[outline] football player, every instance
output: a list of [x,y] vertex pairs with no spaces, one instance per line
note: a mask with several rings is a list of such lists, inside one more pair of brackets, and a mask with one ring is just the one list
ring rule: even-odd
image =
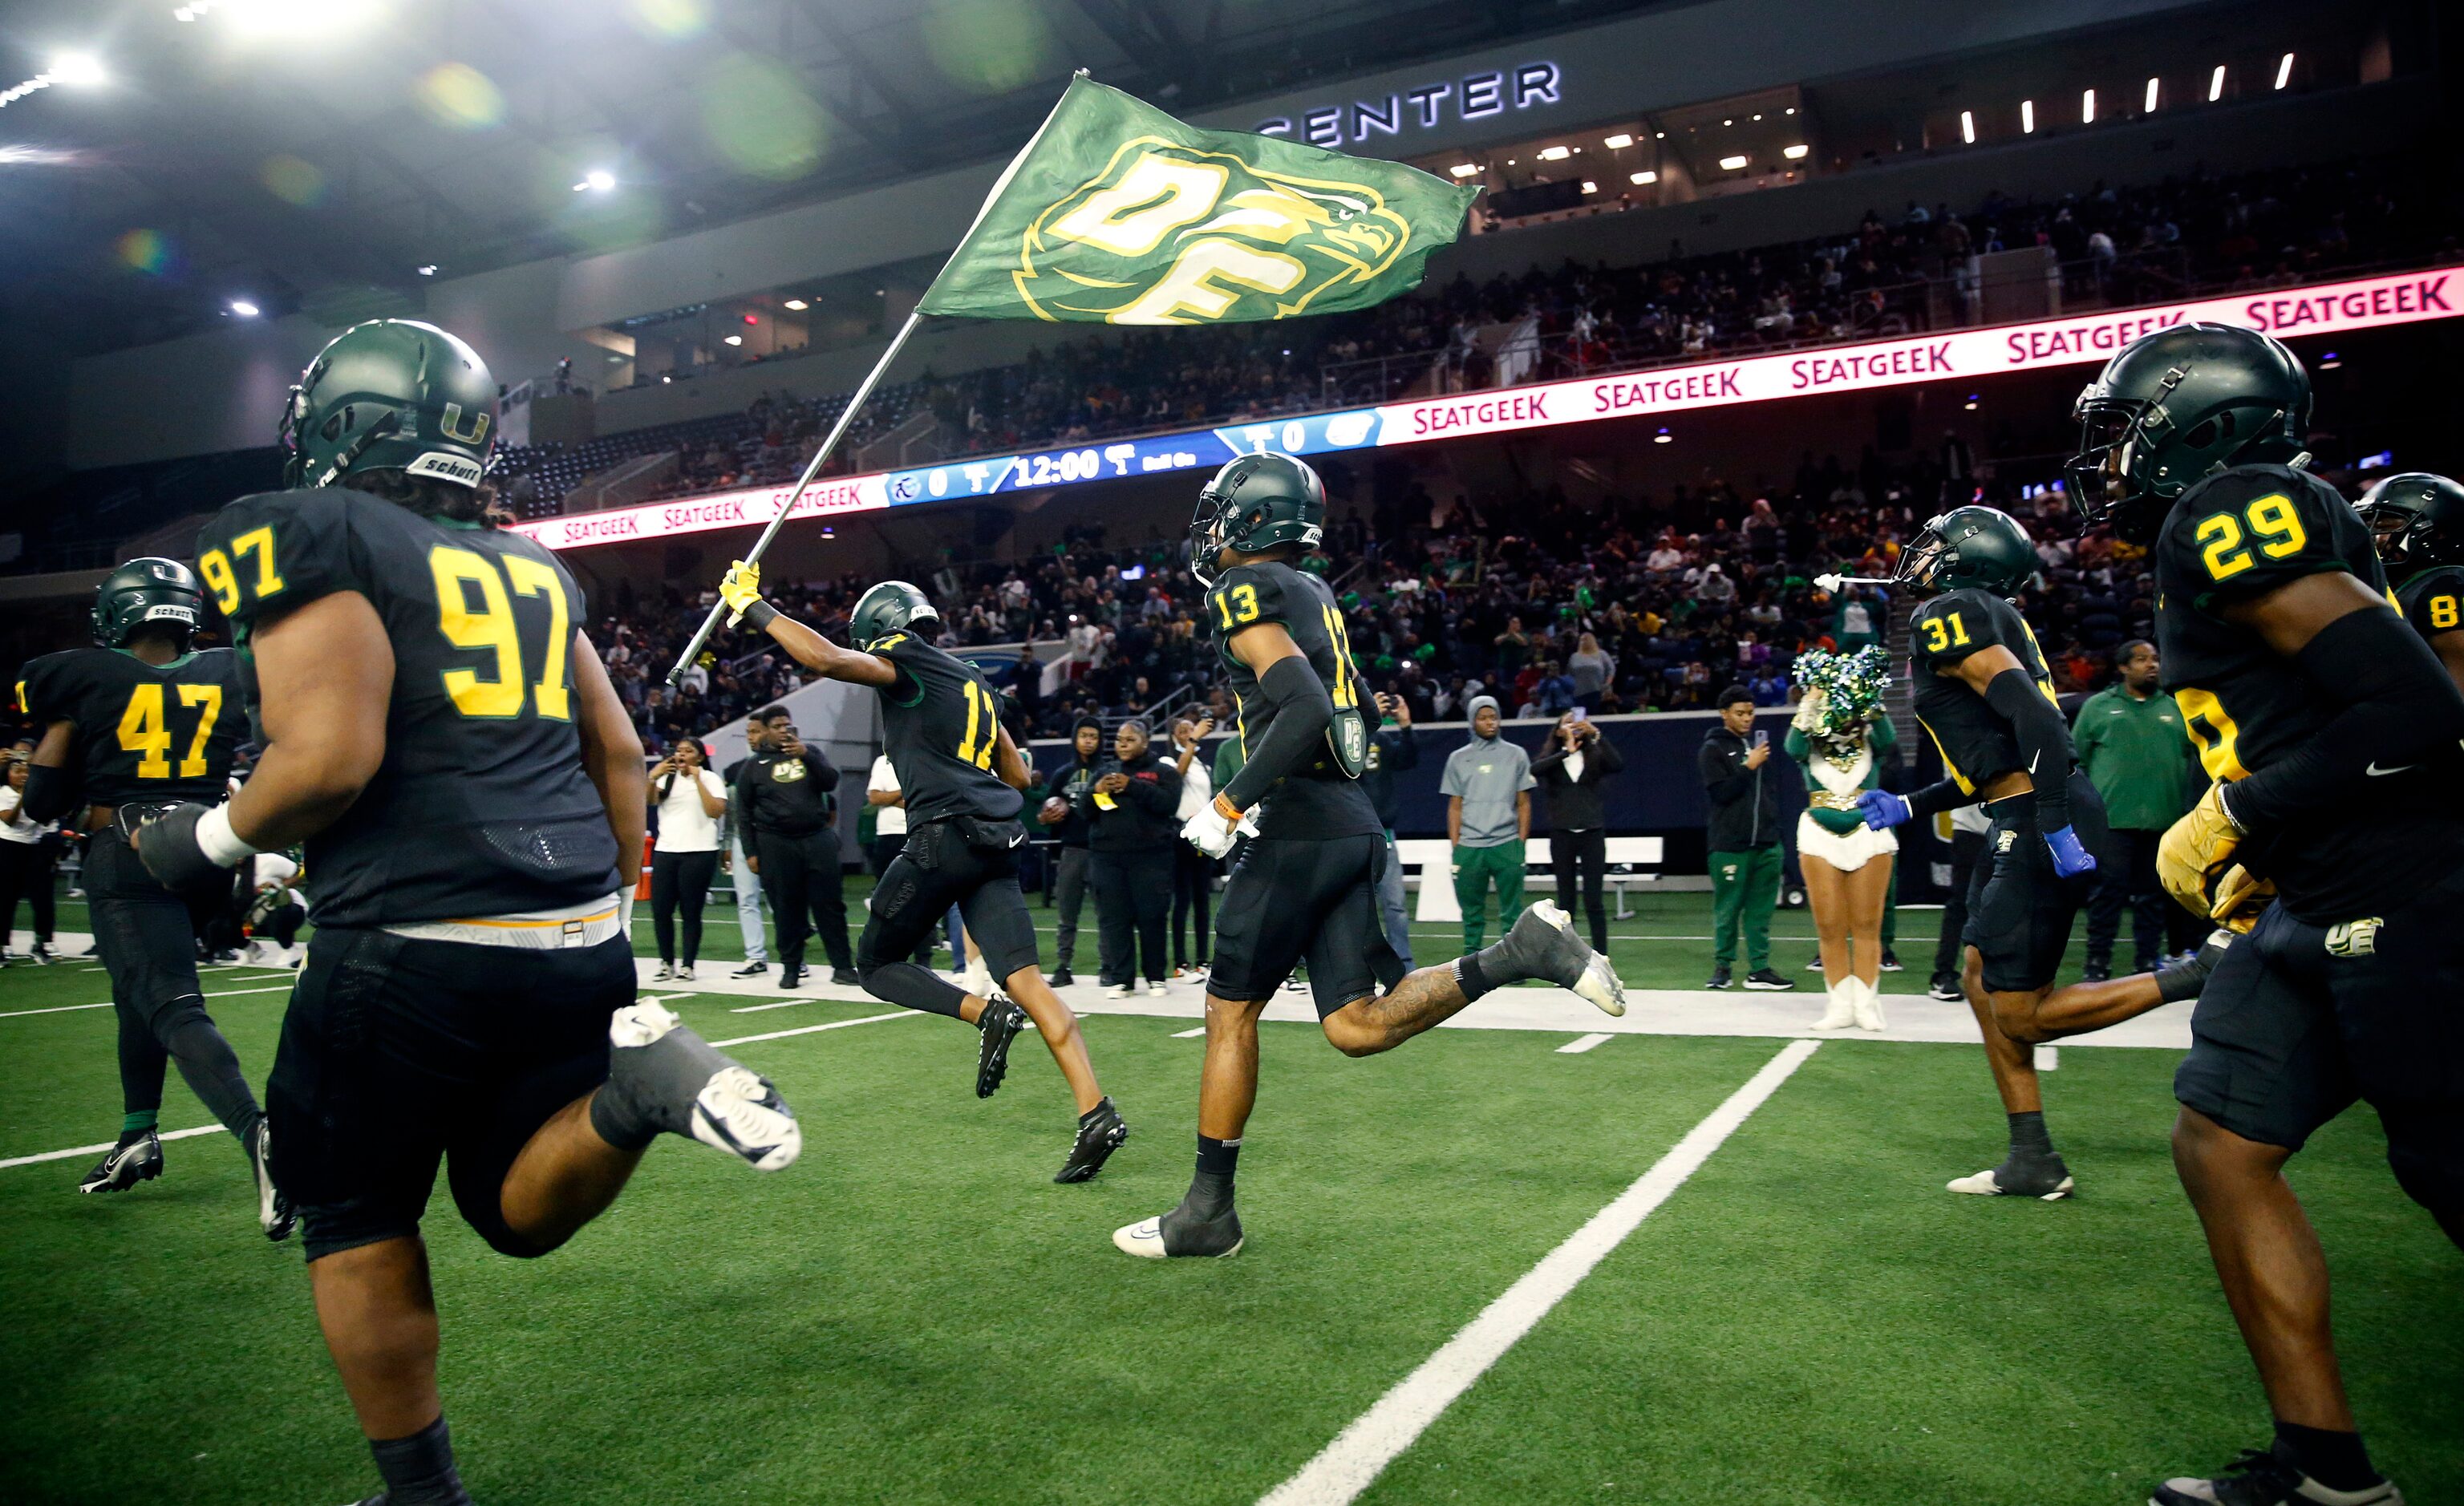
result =
[[639,740],[586,635],[580,592],[552,552],[491,522],[484,472],[493,447],[497,387],[470,346],[432,325],[388,318],[354,326],[322,350],[292,392],[282,426],[291,489],[231,503],[200,534],[199,569],[251,660],[263,756],[231,805],[179,805],[139,834],[144,865],[176,889],[266,851],[305,841],[316,928],[286,1018],[269,1092],[279,1184],[299,1207],[318,1319],[393,1503],[465,1502],[437,1392],[438,1321],[419,1227],[442,1159],[460,1215],[496,1250],[521,1258],[547,1255],[610,1204],[660,1132],[693,1136],[767,1171],[790,1164],[802,1146],[795,1119],[768,1081],[715,1051],[656,1003],[637,1003],[627,910],[642,855],[647,796]]
[[1183,827],[1183,836],[1210,857],[1223,857],[1241,832],[1252,833],[1222,895],[1206,999],[1206,1044],[1199,1097],[1197,1170],[1186,1197],[1171,1211],[1116,1230],[1115,1246],[1142,1257],[1233,1255],[1243,1242],[1233,1188],[1241,1141],[1257,1091],[1260,1015],[1303,961],[1325,1035],[1346,1056],[1379,1054],[1446,1019],[1498,986],[1536,977],[1566,987],[1613,1016],[1624,1013],[1624,989],[1607,960],[1577,937],[1568,913],[1546,900],[1526,909],[1501,942],[1445,964],[1408,972],[1386,941],[1376,889],[1387,852],[1383,822],[1359,781],[1368,762],[1369,725],[1341,611],[1325,580],[1295,566],[1322,538],[1326,501],[1319,476],[1297,458],[1264,452],[1229,461],[1201,491],[1191,533],[1193,571],[1209,589],[1203,608],[1235,700],[1244,764]]
[[2384,478],[2370,488],[2355,511],[2372,530],[2376,548],[2405,619],[2429,643],[2458,686],[2464,686],[2464,487],[2447,477],[2425,473],[2404,473]]
[[2149,974],[2055,988],[2075,918],[2088,898],[2108,841],[2103,806],[2091,782],[2073,767],[2072,745],[2044,657],[2029,625],[2012,602],[2037,567],[2033,542],[2017,521],[1993,508],[1968,505],[1932,518],[1903,557],[1895,579],[1927,598],[1910,619],[1915,712],[1943,757],[1946,778],[1910,796],[1869,790],[1860,799],[1868,824],[1879,828],[1981,802],[1991,819],[1985,860],[1973,869],[1964,937],[1963,992],[1976,1016],[2009,1124],[2009,1152],[2001,1166],[1947,1184],[1952,1192],[2059,1200],[2072,1194],[2075,1185],[2046,1128],[2033,1046],[2121,1022],[2166,1003],[2194,997],[2221,948]]
[[2170,1479],[2154,1492],[2156,1506],[2396,1506],[2401,1495],[2371,1468],[2345,1396],[2330,1335],[2328,1274],[2320,1243],[2281,1170],[2311,1133],[2361,1097],[2378,1107],[2397,1181],[2464,1244],[2464,1040],[2453,1028],[2453,1001],[2464,987],[2464,808],[2454,793],[2464,698],[2422,637],[2389,605],[2372,532],[2338,494],[2304,469],[2312,389],[2299,360],[2277,339],[2245,328],[2190,322],[2141,338],[2115,356],[2077,402],[2083,451],[2069,463],[2071,491],[2087,518],[2153,552],[2162,669],[2215,785],[2163,839],[2159,873],[2176,897],[2220,920],[2275,897],[2217,967],[2192,1015],[2192,1045],[2177,1071],[2173,1156],[2275,1415],[2275,1440],[2215,1479]]
[[[801,664],[826,677],[878,691],[886,750],[904,797],[909,826],[905,846],[881,874],[856,954],[862,987],[882,1000],[972,1023],[981,1033],[975,1092],[987,1098],[1001,1086],[1012,1039],[1031,1017],[1070,1087],[1080,1115],[1073,1148],[1054,1181],[1072,1184],[1091,1179],[1127,1137],[1128,1125],[1097,1082],[1076,1016],[1042,975],[1034,928],[1017,878],[1017,856],[1027,837],[1020,815],[1030,772],[1000,714],[1001,699],[977,670],[928,642],[924,631],[941,626],[937,610],[916,586],[885,580],[862,595],[849,616],[849,638],[862,648],[843,648],[760,600],[759,565],[737,561],[719,587],[733,617],[766,633]],[[969,943],[1007,991],[965,991],[912,959],[954,905],[960,910]]]
[[260,1227],[275,1241],[289,1236],[294,1219],[271,1174],[264,1117],[234,1055],[205,1009],[197,967],[197,939],[231,892],[228,880],[168,886],[145,871],[130,849],[129,838],[142,822],[185,801],[220,801],[245,731],[237,657],[230,647],[192,649],[190,639],[204,621],[202,589],[188,567],[167,558],[137,558],[115,569],[99,586],[91,617],[96,646],[47,655],[26,666],[18,702],[43,731],[22,802],[29,819],[55,820],[81,799],[91,840],[84,872],[97,950],[112,982],[124,1120],[116,1146],[82,1178],[80,1192],[121,1191],[161,1174],[165,1161],[156,1130],[167,1059],[223,1125],[237,1137],[256,1184]]

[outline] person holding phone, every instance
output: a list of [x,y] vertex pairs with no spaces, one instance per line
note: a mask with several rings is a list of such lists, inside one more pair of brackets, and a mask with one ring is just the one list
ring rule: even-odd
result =
[[[648,775],[659,824],[653,849],[651,897],[654,928],[661,962],[652,981],[689,981],[694,978],[705,902],[719,861],[719,822],[729,808],[726,788],[709,766],[703,744],[689,737],[674,744]],[[680,909],[683,918],[681,964],[676,945],[676,919]]]
[[[1177,978],[1202,976],[1207,967],[1212,926],[1210,912],[1216,862],[1190,844],[1176,841],[1172,905],[1173,976]],[[1202,741],[1216,729],[1213,717],[1201,712],[1195,718],[1184,716],[1175,722],[1172,729],[1175,766],[1182,780],[1177,815],[1183,823],[1212,803],[1214,789],[1207,762],[1197,756]],[[1195,965],[1193,970],[1187,941],[1192,911],[1195,915]]]
[[1793,990],[1794,982],[1770,966],[1770,922],[1779,892],[1783,857],[1780,846],[1782,828],[1776,804],[1777,782],[1764,774],[1771,757],[1768,732],[1753,730],[1755,709],[1750,691],[1733,684],[1718,695],[1719,722],[1709,731],[1698,754],[1698,768],[1710,807],[1705,838],[1714,902],[1714,968],[1705,989],[1727,990],[1741,937],[1749,971],[1743,981],[1749,991]]
[[[1605,738],[1583,706],[1577,705],[1553,728],[1549,750],[1531,763],[1531,773],[1547,796],[1551,861],[1560,906],[1587,917],[1595,951],[1608,952],[1607,917],[1604,897],[1606,821],[1603,783],[1622,770],[1622,757]],[[1576,912],[1576,890],[1580,891],[1582,908]]]

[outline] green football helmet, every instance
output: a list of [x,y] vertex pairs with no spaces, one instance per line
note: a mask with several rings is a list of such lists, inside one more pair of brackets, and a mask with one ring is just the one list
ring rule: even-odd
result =
[[1974,587],[2006,599],[2015,596],[2036,572],[2038,561],[2030,535],[2014,518],[1993,507],[1963,506],[1930,519],[1914,542],[1903,553],[1892,579],[1928,595]]
[[99,585],[92,611],[93,637],[99,646],[121,649],[142,630],[164,623],[174,627],[184,638],[197,629],[204,621],[204,592],[196,575],[186,565],[174,559],[148,557],[132,559],[114,569]]
[[929,620],[938,625],[941,617],[929,599],[914,584],[895,579],[879,582],[863,594],[849,614],[849,639],[854,644],[867,649],[891,635],[912,629],[916,622]]
[[1210,587],[1221,568],[1220,557],[1227,548],[1253,555],[1288,542],[1311,547],[1321,540],[1327,502],[1323,485],[1314,469],[1296,458],[1273,451],[1239,456],[1223,466],[1201,491],[1190,533],[1193,575]]
[[2389,475],[2373,484],[2354,510],[2372,530],[2379,557],[2398,580],[2431,566],[2464,564],[2464,486],[2443,475],[2417,472]]
[[497,387],[484,361],[463,340],[432,325],[413,320],[379,319],[353,326],[323,348],[290,392],[280,429],[280,443],[288,451],[285,485],[313,488],[334,485],[355,471],[391,469],[475,489],[480,485],[493,451],[498,408]]
[[2194,482],[2236,464],[2300,463],[2311,415],[2311,385],[2299,358],[2273,337],[2240,326],[2194,321],[2137,339],[2111,359],[2074,404],[2081,429],[2081,451],[2065,465],[2066,481],[2086,526],[2108,522],[2126,541],[2152,542],[2174,500]]

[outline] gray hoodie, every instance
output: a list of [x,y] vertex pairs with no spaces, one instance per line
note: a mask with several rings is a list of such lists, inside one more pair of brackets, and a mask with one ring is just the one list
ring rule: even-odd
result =
[[[1499,735],[1482,739],[1477,733],[1448,756],[1440,793],[1462,798],[1460,843],[1467,847],[1492,847],[1519,840],[1521,828],[1517,811],[1517,794],[1536,788],[1526,751]],[[1498,703],[1491,696],[1474,696],[1466,705],[1467,715],[1474,720],[1484,706],[1495,709]]]

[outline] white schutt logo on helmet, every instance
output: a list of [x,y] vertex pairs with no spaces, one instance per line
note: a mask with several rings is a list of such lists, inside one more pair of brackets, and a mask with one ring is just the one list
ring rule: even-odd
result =
[[422,454],[404,468],[407,474],[425,475],[469,487],[477,487],[483,479],[483,468],[479,463],[465,457],[443,452],[430,451]]
[[197,622],[197,615],[191,607],[175,603],[158,603],[148,607],[143,615],[140,621],[172,620],[194,625]]

